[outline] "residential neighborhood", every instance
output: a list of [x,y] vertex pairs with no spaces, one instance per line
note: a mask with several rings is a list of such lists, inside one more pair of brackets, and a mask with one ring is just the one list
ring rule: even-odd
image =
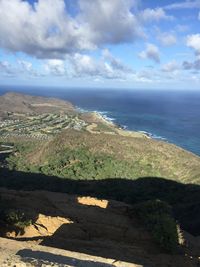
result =
[[85,128],[88,124],[83,120],[79,118],[79,114],[75,114],[71,115],[67,114],[55,114],[51,113],[49,114],[45,113],[40,115],[29,115],[21,117],[21,119],[16,119],[14,115],[4,120],[0,120],[0,134],[2,139],[10,137],[29,137],[41,140],[49,139],[50,138],[64,129],[74,129],[79,131]]

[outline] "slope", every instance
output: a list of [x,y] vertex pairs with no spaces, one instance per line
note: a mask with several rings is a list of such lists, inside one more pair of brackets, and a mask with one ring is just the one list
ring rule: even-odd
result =
[[41,143],[27,142],[18,143],[13,154],[8,159],[8,165],[10,169],[15,169],[21,171],[42,173],[48,175],[54,175],[59,177],[77,179],[90,179],[117,178],[125,178],[134,179],[140,177],[164,177],[184,183],[193,183],[200,184],[200,158],[191,153],[184,150],[172,144],[167,143],[147,138],[136,138],[117,135],[99,134],[92,134],[85,131],[66,130],[59,134],[52,140]]

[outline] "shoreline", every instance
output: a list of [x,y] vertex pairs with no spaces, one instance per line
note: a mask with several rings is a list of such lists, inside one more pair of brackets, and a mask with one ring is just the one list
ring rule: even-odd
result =
[[112,122],[116,120],[114,119],[110,119],[104,115],[97,111],[86,111],[82,110],[82,112],[84,112],[92,114],[98,119],[96,120],[104,121],[102,122],[114,128],[117,132],[117,134],[122,135],[120,136],[132,137],[145,138],[152,139],[151,135],[146,132],[138,131],[134,131],[128,130],[123,128],[125,127],[120,125],[120,124],[114,122]]
[[[192,130],[190,121],[185,118],[186,122],[182,121],[180,122],[184,128],[179,128],[175,125],[172,132],[168,132],[168,129],[164,130],[160,124],[155,127],[142,122],[141,125],[142,129],[138,128],[133,128],[138,125],[136,120],[135,125],[131,123],[131,116],[128,121],[127,121],[122,118],[121,117],[121,121],[130,126],[131,130],[137,132],[141,132],[151,138],[159,141],[160,140],[168,143],[172,143],[196,155],[200,156],[199,138],[198,131],[196,131],[191,135],[189,131],[191,128]],[[97,107],[95,104],[96,99],[91,105],[86,103],[82,105],[86,105],[85,109],[79,108],[79,104],[84,102],[75,101],[75,96],[72,92],[73,98],[70,102],[73,103],[75,113],[81,113],[86,112],[90,113],[100,106],[97,99]],[[28,88],[27,87],[22,90],[21,88],[12,89],[8,87],[0,90],[0,96],[2,96],[10,91],[28,95],[41,96],[41,91],[36,92],[32,87]],[[70,98],[71,92],[68,92],[60,94],[60,90],[58,93],[52,95],[48,89],[43,96],[47,98],[55,98],[60,99],[66,101]],[[117,120],[113,122],[118,126],[117,121],[118,121],[118,113],[112,113],[113,109],[108,108],[105,104],[103,105],[105,113],[103,113],[103,116],[115,114],[114,116]],[[84,96],[85,91],[81,90],[79,94]],[[118,125],[124,130],[129,130],[124,126]],[[188,127],[188,133],[184,131],[186,124]],[[0,111],[0,116],[4,117],[4,111],[1,115]],[[198,128],[198,123],[195,123],[195,127]],[[113,107],[113,105],[111,101],[111,107],[115,108],[115,104]],[[106,113],[107,108],[111,111]],[[148,125],[150,129],[144,128]],[[102,115],[101,111],[97,111]],[[118,100],[119,95],[116,95]],[[181,106],[184,103],[180,102]],[[135,113],[137,116],[137,109]],[[119,111],[119,117],[120,115],[120,109]],[[93,94],[96,96],[96,93]],[[106,96],[104,96],[106,100]],[[172,119],[174,120],[174,116]],[[195,121],[198,122],[198,120]]]
[[108,112],[106,111],[88,110],[83,108],[78,107],[80,106],[75,106],[76,110],[81,113],[83,114],[84,113],[92,114],[98,119],[99,119],[108,125],[115,128],[116,130],[121,132],[121,135],[128,136],[134,135],[133,137],[136,137],[135,135],[137,135],[137,137],[144,137],[150,139],[152,139],[169,143],[169,142],[167,139],[167,138],[148,132],[144,130],[129,130],[128,131],[127,126],[121,125],[118,123],[116,123],[116,119],[112,118],[111,118],[106,115],[104,115]]
[[116,121],[114,120],[116,119],[110,120],[108,119],[99,112],[98,111],[90,112],[88,110],[88,113],[95,114],[96,117],[97,115],[97,118],[102,120],[105,123],[113,127],[117,130],[118,134],[122,136],[136,138],[144,138],[151,139],[157,141],[161,141],[165,143],[173,145],[195,156],[199,157],[199,155],[194,153],[193,152],[183,148],[184,147],[181,147],[175,143],[170,142],[165,138],[158,136],[154,135],[151,133],[144,131],[133,131],[125,129],[119,124],[113,122],[113,120]]

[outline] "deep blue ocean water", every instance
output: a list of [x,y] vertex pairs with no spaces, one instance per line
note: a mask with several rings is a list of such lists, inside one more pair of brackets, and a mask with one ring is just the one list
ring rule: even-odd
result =
[[10,91],[17,91],[33,95],[37,95],[60,98],[71,101],[75,105],[85,110],[101,112],[104,116],[125,127],[130,130],[143,131],[147,132],[155,138],[164,140],[168,142],[173,143],[194,153],[200,156],[200,91],[184,91],[172,90],[168,91],[164,90],[152,90],[102,89],[72,89],[28,87],[2,87],[1,85],[0,94]]

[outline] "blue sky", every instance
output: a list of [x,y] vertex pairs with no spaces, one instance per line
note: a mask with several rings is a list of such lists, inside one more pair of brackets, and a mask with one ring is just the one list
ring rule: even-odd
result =
[[25,85],[75,87],[149,88],[166,89],[200,89],[200,0],[172,1],[136,0],[27,0],[0,0],[0,85]]

